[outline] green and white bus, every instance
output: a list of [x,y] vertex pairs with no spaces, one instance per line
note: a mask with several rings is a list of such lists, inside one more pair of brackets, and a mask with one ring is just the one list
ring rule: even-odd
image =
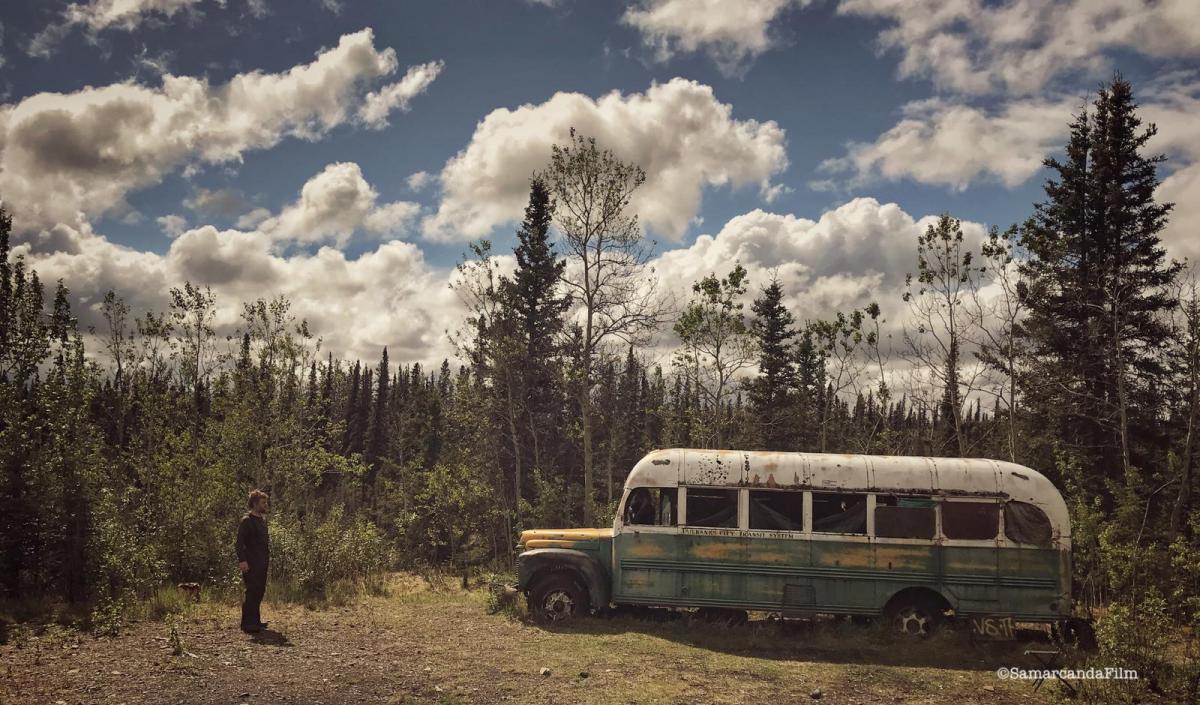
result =
[[538,529],[523,532],[518,547],[518,589],[526,594],[532,613],[547,621],[559,622],[589,611],[624,605],[703,609],[710,614],[743,615],[748,609],[794,616],[817,614],[885,616],[901,631],[923,634],[933,631],[947,617],[997,617],[1012,622],[1064,622],[1071,613],[1071,533],[1067,507],[1054,485],[1036,470],[1007,462],[973,459],[682,449],[663,449],[649,453],[630,471],[612,529]]

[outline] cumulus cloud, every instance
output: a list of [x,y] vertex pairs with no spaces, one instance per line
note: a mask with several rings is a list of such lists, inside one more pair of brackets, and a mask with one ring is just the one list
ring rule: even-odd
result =
[[[789,305],[799,318],[825,318],[835,311],[860,307],[874,300],[895,309],[906,272],[914,271],[916,237],[937,219],[933,214],[916,219],[894,203],[882,204],[872,198],[857,198],[821,215],[817,220],[757,210],[732,218],[714,235],[700,235],[691,246],[665,251],[652,263],[668,289],[685,295],[692,283],[711,273],[723,275],[738,261],[747,268],[752,283],[764,286],[774,274],[780,278],[790,298]],[[963,222],[964,234],[971,247],[976,247],[986,233],[981,224]]]
[[29,47],[29,53],[35,56],[48,57],[55,45],[60,41],[75,27],[80,27],[92,34],[108,29],[134,30],[150,17],[170,18],[182,12],[192,10],[203,0],[91,0],[87,2],[70,4],[62,13],[60,21],[51,24],[33,38]]
[[257,207],[252,210],[240,216],[236,222],[236,227],[245,230],[257,228],[263,222],[272,217],[272,213],[269,209],[262,207]]
[[261,221],[257,228],[273,240],[309,243],[335,239],[341,247],[355,231],[362,228],[378,234],[396,234],[404,230],[415,218],[419,211],[419,204],[400,202],[378,205],[378,192],[365,180],[357,163],[333,163],[307,181],[302,188],[299,199],[294,203],[285,207],[277,216]]
[[734,120],[731,106],[718,101],[709,86],[678,78],[663,84],[654,84],[644,93],[624,94],[615,91],[595,99],[581,94],[558,92],[544,103],[491,111],[477,126],[469,144],[446,163],[440,175],[443,197],[437,212],[423,221],[424,236],[436,240],[461,240],[484,236],[497,226],[519,219],[527,198],[529,176],[547,165],[553,144],[566,144],[572,126],[624,160],[638,163],[647,173],[647,183],[637,192],[634,207],[644,224],[672,239],[680,237],[698,212],[704,187],[757,185],[765,196],[771,196],[772,177],[788,167],[784,130],[772,121]]
[[233,217],[245,211],[247,204],[245,197],[240,191],[230,188],[209,189],[202,187],[194,187],[192,194],[183,200],[183,204],[192,211],[207,216]]
[[738,2],[719,0],[641,0],[623,13],[622,22],[638,30],[645,44],[653,49],[658,60],[664,61],[678,53],[706,52],[726,75],[735,75],[743,72],[749,61],[771,48],[774,42],[769,34],[770,25],[789,7],[808,5],[809,0],[742,0]]
[[[367,102],[365,87],[396,72],[398,65],[393,49],[376,49],[371,29],[342,36],[337,46],[320,52],[313,61],[280,73],[249,72],[236,75],[227,84],[215,86],[201,78],[166,75],[157,89],[129,82],[65,93],[41,93],[0,108],[0,192],[13,207],[18,229],[47,228],[61,222],[79,227],[83,220],[121,209],[128,192],[158,183],[166,175],[182,167],[237,162],[248,151],[269,148],[288,137],[315,140],[334,128],[363,118],[359,111]],[[384,107],[374,107],[369,116],[373,121],[387,117]]]
[[[1080,107],[1078,100],[1035,100],[1013,102],[994,112],[942,99],[928,99],[904,105],[902,120],[871,142],[850,142],[844,156],[824,161],[819,167],[822,172],[852,174],[852,184],[860,185],[876,178],[891,180],[906,178],[929,184],[946,185],[960,190],[980,179],[994,179],[1009,187],[1018,186],[1038,171],[1045,156],[1062,145],[1072,113]],[[826,182],[816,182],[823,189]]]
[[417,192],[421,191],[433,181],[434,177],[426,171],[420,171],[412,174],[407,177],[406,182],[410,189]]
[[401,80],[368,94],[359,109],[358,117],[364,124],[377,129],[387,126],[387,117],[393,110],[408,111],[411,99],[424,92],[440,73],[444,66],[444,61],[435,61],[410,68]]
[[[922,183],[964,189],[980,180],[992,180],[1009,187],[1020,185],[1039,172],[1044,157],[1061,152],[1067,140],[1071,118],[1083,105],[1081,98],[1066,96],[1054,98],[1016,98],[991,111],[939,98],[905,105],[903,119],[872,142],[850,143],[844,156],[824,161],[819,170],[845,179],[847,186],[859,187],[879,179],[893,180],[907,179]],[[1145,122],[1157,124],[1158,134],[1146,145],[1145,154],[1165,153],[1169,159],[1160,169],[1161,184],[1156,197],[1176,204],[1162,237],[1173,257],[1200,259],[1200,149],[1200,78],[1200,74],[1185,72],[1162,77],[1139,89],[1140,115]],[[815,190],[833,190],[842,184],[830,178],[809,183]]]
[[178,237],[187,227],[187,220],[183,217],[177,214],[169,214],[158,218],[156,220],[165,235],[172,238]]
[[211,286],[218,300],[217,326],[225,333],[237,326],[242,302],[282,294],[291,301],[293,314],[306,320],[333,353],[371,361],[387,345],[392,359],[436,363],[453,353],[443,331],[462,318],[461,304],[447,285],[452,272],[430,266],[414,244],[390,240],[353,260],[327,246],[312,254],[298,253],[286,257],[273,251],[273,241],[263,233],[200,227],[179,234],[165,254],[141,252],[117,244],[85,227],[77,231],[61,225],[59,235],[71,245],[56,247],[52,254],[32,254],[29,260],[46,282],[62,277],[71,289],[82,324],[103,327],[98,305],[109,288],[126,298],[135,311],[166,309],[169,288],[190,281],[202,286]]
[[838,12],[882,20],[889,25],[879,36],[880,49],[901,53],[900,76],[929,78],[940,87],[961,93],[980,94],[998,91],[1016,95],[1034,95],[1057,78],[1081,74],[1097,78],[1112,67],[1104,52],[1130,50],[1160,59],[1200,56],[1200,5],[1193,0],[1008,0],[1001,2],[979,0],[842,0]]

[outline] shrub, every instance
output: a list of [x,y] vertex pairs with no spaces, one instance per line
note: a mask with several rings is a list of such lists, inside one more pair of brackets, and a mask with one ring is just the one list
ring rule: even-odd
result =
[[271,525],[272,557],[271,573],[276,587],[295,592],[298,597],[325,599],[339,583],[364,583],[378,577],[393,565],[393,553],[388,543],[375,525],[363,518],[348,519],[341,506],[335,506],[320,523],[310,523],[290,517],[280,517]]

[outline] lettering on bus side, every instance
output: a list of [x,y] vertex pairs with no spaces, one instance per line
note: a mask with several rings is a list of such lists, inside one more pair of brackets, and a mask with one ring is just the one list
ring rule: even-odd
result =
[[748,530],[720,528],[707,528],[681,527],[681,533],[689,535],[723,537],[750,538],[770,538],[779,536],[779,532],[775,532]]

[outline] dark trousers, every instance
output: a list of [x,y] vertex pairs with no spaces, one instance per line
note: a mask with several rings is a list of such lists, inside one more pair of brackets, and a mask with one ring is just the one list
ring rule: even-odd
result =
[[251,565],[250,570],[242,574],[245,585],[245,598],[242,606],[241,627],[256,627],[261,624],[260,606],[265,592],[267,573],[267,567]]

